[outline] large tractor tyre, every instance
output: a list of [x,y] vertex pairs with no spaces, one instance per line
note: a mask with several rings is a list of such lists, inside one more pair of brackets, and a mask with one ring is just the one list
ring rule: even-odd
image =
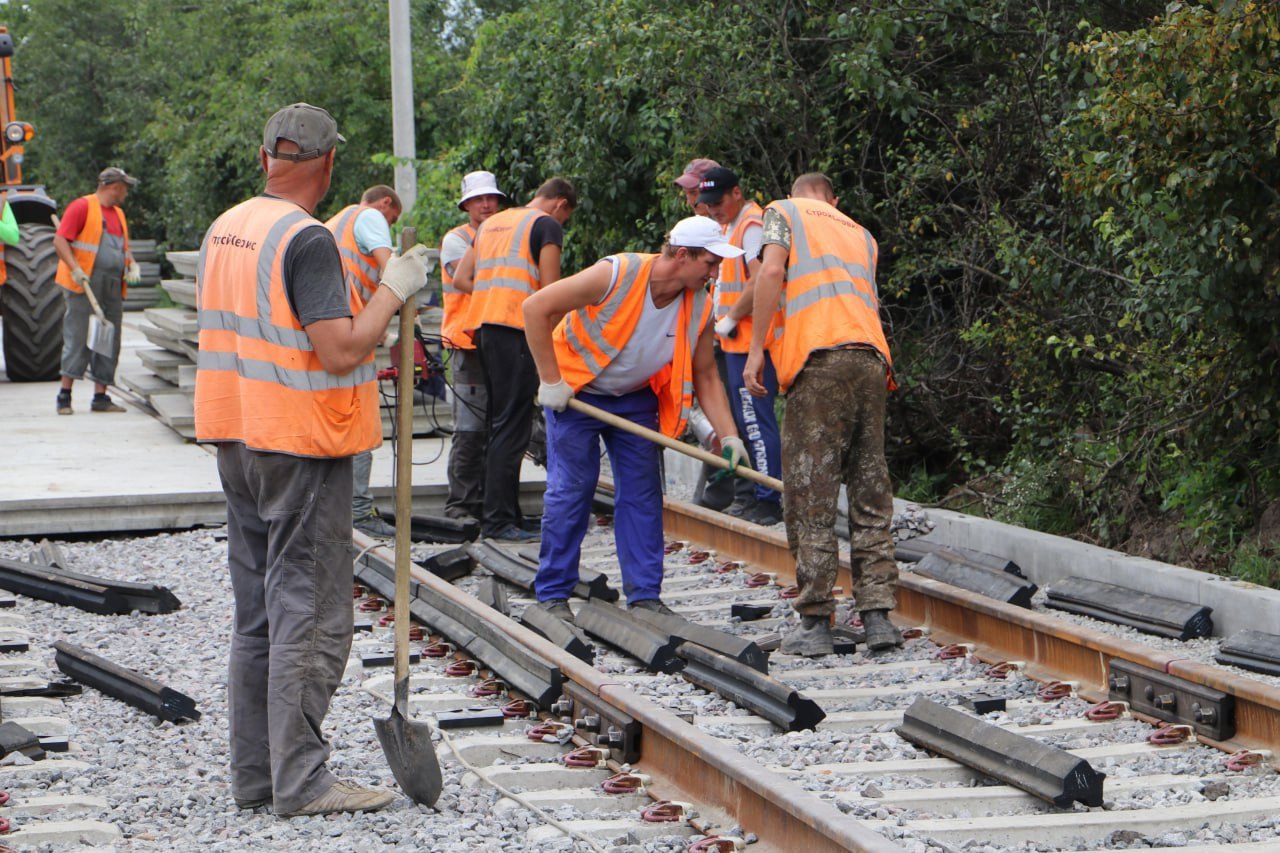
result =
[[62,343],[62,321],[65,310],[62,289],[55,281],[57,259],[53,241],[55,230],[51,225],[30,223],[20,225],[19,245],[5,247],[4,258],[7,268],[7,280],[0,288],[0,300],[3,304],[3,349],[6,374],[11,382],[49,381],[59,378]]

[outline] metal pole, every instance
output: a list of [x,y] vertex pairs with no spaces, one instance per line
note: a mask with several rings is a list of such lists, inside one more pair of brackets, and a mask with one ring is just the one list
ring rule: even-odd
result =
[[389,0],[389,13],[393,143],[393,154],[398,161],[408,160],[395,166],[394,184],[406,213],[412,209],[416,200],[417,181],[415,168],[412,162],[415,157],[411,38],[410,33],[409,0]]

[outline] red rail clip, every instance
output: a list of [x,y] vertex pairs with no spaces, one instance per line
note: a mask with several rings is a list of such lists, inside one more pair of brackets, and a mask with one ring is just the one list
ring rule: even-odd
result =
[[378,618],[377,623],[379,626],[384,627],[394,624],[395,619],[395,615],[393,611],[389,611]]
[[501,680],[494,678],[490,678],[472,686],[468,691],[468,695],[476,698],[497,696],[502,694],[506,690],[506,685]]
[[546,742],[546,738],[550,738],[553,740],[558,740],[561,733],[567,729],[571,731],[573,729],[567,724],[551,721],[545,721],[530,727],[526,732],[527,737],[531,740],[541,742]]
[[[919,627],[913,627],[911,628],[903,629],[902,634],[904,640],[911,640],[921,638],[925,636],[924,630]],[[861,620],[858,618],[856,626],[861,627]]]
[[781,589],[778,594],[780,599],[793,599],[799,597],[799,590],[797,585],[791,585]]
[[670,555],[678,552],[684,548],[684,543],[676,540],[673,540],[665,542],[663,551],[665,555]]
[[742,563],[735,561],[724,561],[719,563],[715,567],[715,572],[718,574],[722,574],[736,571],[742,568]]
[[688,848],[689,853],[733,853],[738,847],[737,842],[733,839],[716,836],[709,836],[701,840],[693,843]]
[[505,718],[526,718],[532,716],[535,707],[532,702],[526,699],[516,699],[504,705],[502,709]]
[[676,822],[682,820],[684,815],[684,805],[667,800],[661,800],[641,810],[641,820],[648,822]]
[[604,514],[600,514],[595,517],[596,526],[606,527],[612,524],[612,516]]
[[708,560],[711,555],[708,551],[694,550],[688,556],[688,562],[691,564],[699,564]]
[[446,676],[455,677],[465,677],[473,675],[478,669],[476,662],[471,660],[459,660],[448,664],[445,668],[445,672]]
[[353,589],[353,599],[357,600],[361,598],[365,595],[365,588],[358,584],[354,584]]
[[642,781],[640,777],[632,773],[620,772],[604,780],[601,784],[602,789],[608,794],[619,794],[634,793],[642,788]]
[[443,658],[453,651],[453,647],[449,643],[442,641],[437,641],[424,646],[421,651],[421,654],[430,658]]
[[374,612],[381,611],[385,606],[385,602],[381,599],[375,596],[370,596],[357,605],[357,609],[363,612]]
[[1225,764],[1226,768],[1233,772],[1242,772],[1251,767],[1258,766],[1262,763],[1263,757],[1261,753],[1248,750],[1242,750],[1231,755],[1226,759]]
[[968,656],[968,648],[963,645],[957,644],[949,644],[940,648],[935,654],[935,658],[939,660],[950,660],[964,658]]
[[410,641],[422,641],[425,637],[425,633],[421,625],[411,625],[408,630],[408,637]]
[[603,759],[602,751],[596,747],[586,746],[574,750],[564,755],[562,759],[564,764],[570,767],[593,768],[600,766]]
[[760,588],[770,585],[773,581],[772,575],[762,572],[756,572],[748,576],[743,583],[749,588]]
[[1017,671],[1017,666],[1011,662],[1005,661],[1001,661],[988,667],[985,671],[986,676],[994,679],[1003,680],[1007,678],[1010,673]]
[[1181,724],[1165,724],[1147,737],[1147,741],[1153,745],[1162,746],[1179,744],[1187,741],[1193,734],[1192,726]]
[[1125,708],[1123,703],[1108,701],[1103,701],[1089,707],[1084,713],[1085,718],[1094,722],[1104,722],[1118,719],[1124,714]]
[[0,817],[0,834],[6,834],[10,831],[12,826],[10,821],[6,818]]
[[1069,683],[1061,681],[1051,681],[1047,683],[1036,692],[1036,697],[1042,701],[1049,702],[1065,698],[1070,696],[1072,692],[1072,687]]
[[0,790],[0,806],[4,806],[8,804],[10,800],[10,793],[6,790]]

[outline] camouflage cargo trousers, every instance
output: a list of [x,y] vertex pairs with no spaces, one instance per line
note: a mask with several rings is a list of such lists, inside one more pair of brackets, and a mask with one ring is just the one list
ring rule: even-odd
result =
[[857,348],[815,351],[789,388],[783,428],[782,457],[786,486],[784,516],[789,545],[797,564],[799,595],[793,606],[801,615],[829,615],[836,608],[831,594],[838,570],[838,544],[835,528],[839,489],[843,484],[848,502],[853,592],[858,610],[893,609],[898,572],[891,533],[892,493],[884,451],[884,423],[886,399],[886,367],[873,349]]

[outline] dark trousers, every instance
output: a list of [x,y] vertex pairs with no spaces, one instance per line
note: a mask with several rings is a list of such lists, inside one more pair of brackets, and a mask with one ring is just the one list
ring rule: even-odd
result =
[[[733,503],[748,504],[755,499],[755,486],[752,481],[739,477],[723,476],[715,479],[722,469],[703,462],[701,468],[697,485],[695,490],[694,503],[718,511],[726,509]],[[715,360],[721,381],[727,391],[730,387],[724,353],[717,342],[714,346]]]
[[[747,390],[743,377],[747,353],[724,353],[728,377],[727,390],[735,424],[748,450],[748,462],[756,471],[777,479],[782,479],[782,457],[781,440],[774,407],[778,390],[778,381],[770,354],[766,351],[763,378],[763,383],[768,393],[763,397],[755,397]],[[782,499],[777,491],[756,483],[754,490],[755,500],[777,503]]]
[[488,438],[487,427],[487,393],[484,369],[476,350],[452,349],[450,353],[454,397],[453,402],[454,430],[447,467],[448,493],[444,513],[450,517],[470,516],[479,519],[483,514],[485,456]]
[[298,809],[329,789],[335,779],[326,765],[330,750],[321,726],[345,670],[353,631],[351,536],[352,467],[350,458],[318,459],[249,450],[239,443],[219,444],[217,463],[228,507],[228,555],[235,606],[228,675],[228,708],[232,795],[241,799],[273,798],[277,813]]
[[[659,462],[662,452],[655,443],[573,410],[556,413],[547,408],[547,478],[538,569],[534,590],[539,601],[569,598],[578,580],[581,545],[591,519],[591,500],[599,479],[601,438],[609,454],[615,488],[615,538],[626,600],[631,603],[660,597],[663,574],[663,505]],[[583,401],[652,430],[658,429],[657,398],[649,388],[618,397],[585,393],[578,395]]]
[[484,368],[488,399],[488,444],[485,455],[482,534],[490,537],[522,522],[519,497],[521,463],[531,435],[533,406],[538,386],[538,375],[522,329],[486,324],[475,331],[474,338]]

